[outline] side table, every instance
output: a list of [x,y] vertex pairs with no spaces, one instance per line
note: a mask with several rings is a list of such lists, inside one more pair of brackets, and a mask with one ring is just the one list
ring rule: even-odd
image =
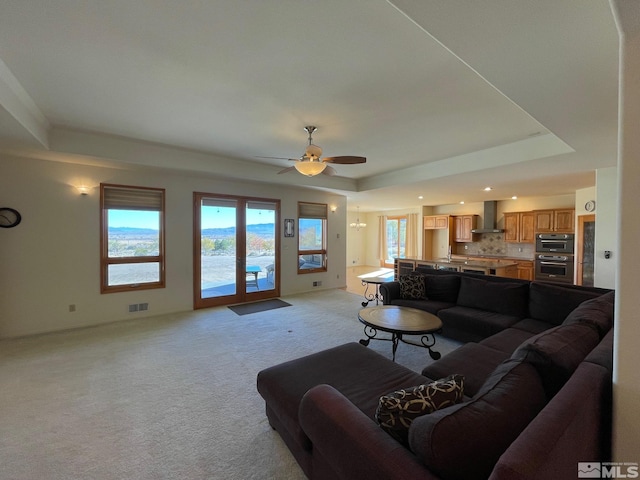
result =
[[[362,275],[357,277],[361,280],[363,286],[365,286],[365,290],[364,295],[365,300],[361,304],[364,308],[371,302],[375,301],[376,307],[382,299],[382,297],[379,292],[379,288],[380,284],[388,282],[393,280],[393,273],[385,275],[373,276]],[[373,285],[371,293],[369,289],[371,285]]]

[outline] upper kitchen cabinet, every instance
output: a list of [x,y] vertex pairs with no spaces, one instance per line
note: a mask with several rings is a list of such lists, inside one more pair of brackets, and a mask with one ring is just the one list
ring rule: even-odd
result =
[[473,237],[472,230],[477,228],[478,215],[464,215],[460,216],[454,216],[455,232],[455,242],[473,242]]
[[455,229],[453,217],[448,215],[430,215],[423,217],[424,228],[423,233],[423,259],[428,260],[441,257],[446,256],[448,251],[450,250],[455,239]]
[[535,233],[534,229],[535,217],[534,212],[509,212],[504,214],[504,225],[505,229],[504,236],[504,241],[508,243],[535,243]]
[[573,233],[575,230],[575,209],[557,209],[555,210],[542,210],[533,212],[535,217],[534,220],[534,228],[536,233],[560,232],[561,233]]
[[449,215],[432,215],[430,216],[423,216],[423,223],[425,230],[438,229],[445,229],[449,228]]

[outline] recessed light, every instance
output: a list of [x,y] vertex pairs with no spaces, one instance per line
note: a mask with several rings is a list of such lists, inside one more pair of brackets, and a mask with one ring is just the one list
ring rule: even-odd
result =
[[421,194],[419,197],[418,195],[418,199],[422,200],[424,198]]
[[488,187],[490,186],[486,187],[485,186],[484,191],[491,191],[492,189],[492,187]]
[[514,196],[511,197],[512,200],[517,200],[518,197],[514,195]]
[[461,201],[459,202],[461,205],[465,203],[464,201]]

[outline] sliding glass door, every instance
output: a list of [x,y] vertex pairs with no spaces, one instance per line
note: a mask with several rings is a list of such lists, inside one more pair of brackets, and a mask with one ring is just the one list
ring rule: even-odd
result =
[[279,200],[274,200],[199,193],[194,193],[194,307],[199,308],[237,303],[275,297],[279,296]]

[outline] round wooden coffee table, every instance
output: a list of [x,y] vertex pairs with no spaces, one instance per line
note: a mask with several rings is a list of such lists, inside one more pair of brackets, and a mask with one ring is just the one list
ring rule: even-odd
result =
[[[432,349],[436,342],[435,333],[441,330],[442,322],[438,317],[426,311],[402,306],[385,305],[361,309],[358,314],[359,321],[365,325],[364,332],[367,338],[359,341],[364,347],[369,345],[370,340],[377,340],[392,341],[393,360],[395,361],[395,355],[399,341],[412,345],[427,348],[431,357],[436,360],[442,357],[440,353]],[[421,335],[420,343],[404,340],[404,335]],[[391,332],[391,338],[378,337],[378,331]]]

